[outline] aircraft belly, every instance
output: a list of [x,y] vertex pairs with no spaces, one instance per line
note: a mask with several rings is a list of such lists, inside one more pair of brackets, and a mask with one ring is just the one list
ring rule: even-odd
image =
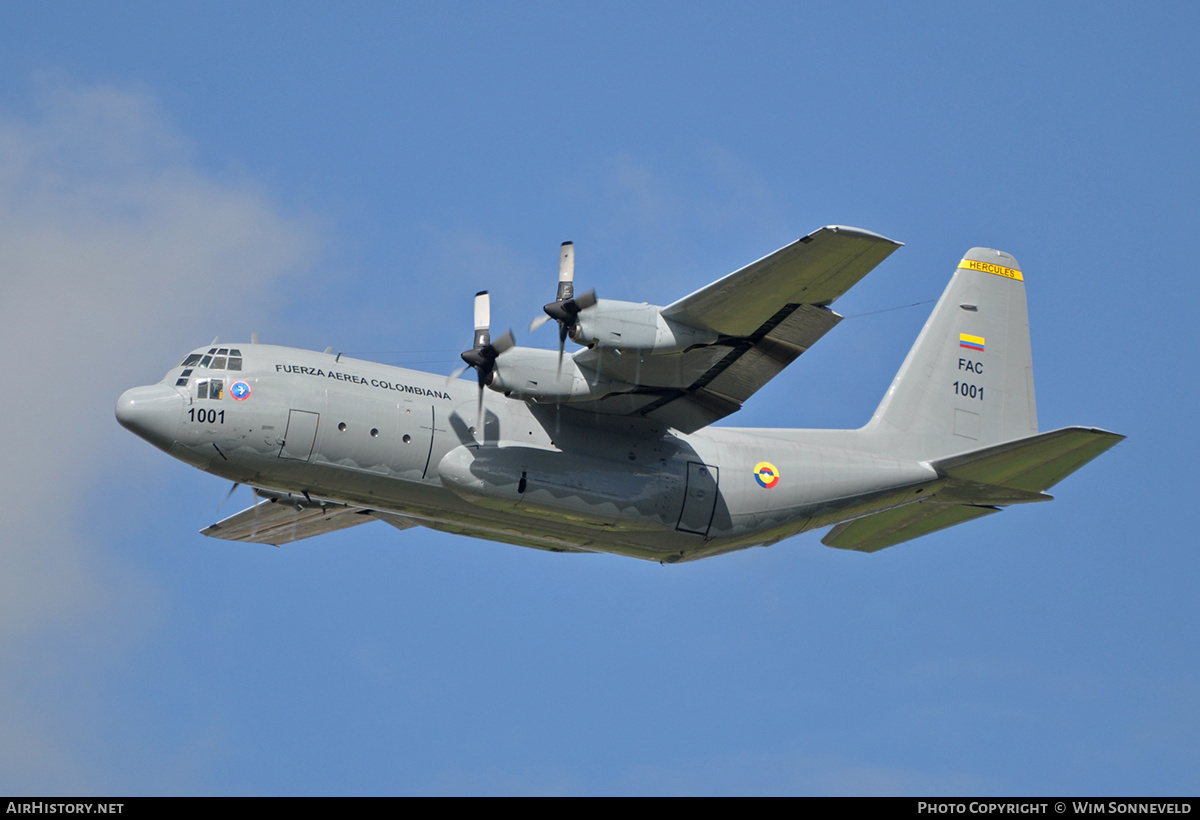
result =
[[673,553],[682,554],[703,545],[704,537],[674,531],[665,526],[653,531],[624,529],[620,526],[606,526],[583,515],[571,516],[551,509],[543,510],[493,508],[469,502],[447,488],[439,481],[414,481],[395,478],[381,478],[327,464],[313,464],[301,473],[277,474],[270,487],[279,491],[308,492],[315,498],[325,498],[370,509],[397,513],[432,529],[549,550],[598,552],[656,560]]

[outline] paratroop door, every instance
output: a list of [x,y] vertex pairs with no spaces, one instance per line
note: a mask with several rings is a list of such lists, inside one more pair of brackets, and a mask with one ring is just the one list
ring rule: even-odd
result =
[[689,462],[685,499],[677,530],[696,534],[707,535],[713,516],[717,496],[718,478],[718,468],[695,462]]

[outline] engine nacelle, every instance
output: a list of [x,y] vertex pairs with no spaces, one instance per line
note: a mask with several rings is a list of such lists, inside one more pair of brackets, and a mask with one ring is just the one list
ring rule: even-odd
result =
[[649,354],[678,352],[696,345],[710,344],[718,340],[718,334],[681,324],[664,318],[661,314],[662,308],[645,303],[636,303],[601,299],[593,306],[581,311],[570,337],[581,345]]
[[558,351],[533,348],[514,347],[508,350],[498,357],[488,387],[513,398],[541,403],[565,403],[597,399],[609,394],[628,392],[634,389],[631,384],[597,375],[594,371],[582,369],[570,355],[564,355],[560,361]]

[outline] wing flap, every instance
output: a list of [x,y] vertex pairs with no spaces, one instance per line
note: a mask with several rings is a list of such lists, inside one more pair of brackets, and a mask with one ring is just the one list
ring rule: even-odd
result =
[[865,516],[836,526],[822,538],[822,544],[841,549],[872,552],[1000,511],[997,507],[920,502]]
[[820,229],[681,299],[663,309],[662,316],[684,324],[732,336],[750,336],[780,308],[785,304],[829,305],[873,269],[902,244],[872,232],[843,226],[829,226]]
[[842,317],[829,309],[801,304],[784,320],[757,339],[752,337],[744,347],[734,348],[733,352],[708,373],[703,384],[699,385],[741,403],[773,378],[840,321]]

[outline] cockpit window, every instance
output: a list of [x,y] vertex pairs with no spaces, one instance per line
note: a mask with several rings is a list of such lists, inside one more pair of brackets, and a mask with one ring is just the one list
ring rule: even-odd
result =
[[197,382],[197,386],[196,399],[213,399],[220,400],[223,396],[223,380],[219,379],[202,379]]
[[189,378],[193,371],[189,368],[182,371],[179,378],[177,379],[176,386],[186,386]]
[[179,366],[186,368],[192,367],[219,370],[241,371],[243,367],[243,361],[240,349],[220,348],[212,348],[204,355],[195,353],[187,355]]

